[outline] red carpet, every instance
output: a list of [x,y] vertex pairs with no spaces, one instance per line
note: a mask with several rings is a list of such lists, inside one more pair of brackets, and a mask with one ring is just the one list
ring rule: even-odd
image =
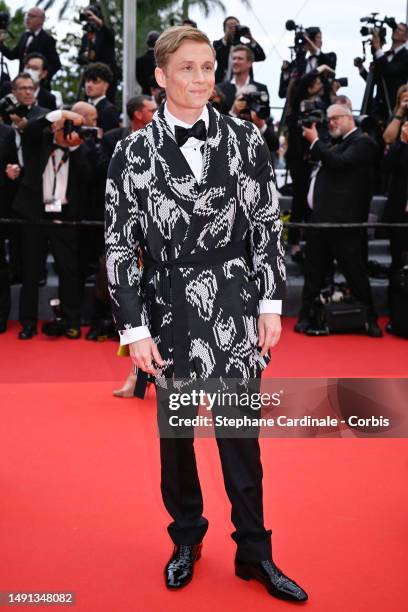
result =
[[[160,499],[158,449],[153,401],[117,400],[110,392],[125,377],[130,362],[115,357],[115,342],[53,341],[40,336],[25,343],[16,340],[17,325],[0,338],[1,354],[0,382],[2,429],[0,466],[2,499],[0,537],[2,554],[0,591],[76,591],[79,612],[117,612],[207,610],[289,610],[291,605],[271,598],[259,584],[243,582],[233,575],[234,544],[228,536],[232,529],[214,440],[201,439],[196,442],[199,468],[205,499],[205,510],[210,526],[193,583],[178,593],[168,592],[163,585],[162,569],[172,549],[165,529],[168,519]],[[283,440],[262,439],[266,525],[272,526],[275,561],[310,593],[307,609],[320,612],[405,610],[408,593],[406,570],[408,566],[408,491],[408,446],[406,440],[345,439]],[[388,336],[381,340],[357,336],[318,338],[299,337],[291,332],[292,321],[286,319],[284,335],[268,372],[271,376],[407,376],[407,342]],[[48,610],[53,608],[40,606],[36,610]]]

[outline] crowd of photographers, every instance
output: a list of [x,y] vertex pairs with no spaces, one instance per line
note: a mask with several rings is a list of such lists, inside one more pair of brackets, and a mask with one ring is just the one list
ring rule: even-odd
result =
[[[30,339],[37,333],[39,288],[46,281],[48,252],[52,252],[59,281],[59,299],[50,302],[55,316],[41,328],[46,335],[80,338],[85,284],[94,281],[92,305],[88,304],[90,324],[87,339],[94,340],[114,334],[104,273],[102,227],[77,221],[102,221],[107,168],[117,141],[148,124],[165,95],[154,79],[154,46],[160,32],[150,32],[146,41],[147,51],[136,60],[136,78],[143,92],[127,101],[128,128],[116,105],[121,73],[116,61],[114,32],[106,26],[99,6],[92,4],[80,15],[84,28],[77,59],[83,69],[76,102],[68,111],[58,92],[53,92],[53,78],[61,66],[54,38],[43,29],[45,12],[37,6],[26,11],[26,30],[13,48],[9,46],[7,14],[0,13],[0,55],[2,70],[0,93],[0,216],[15,222],[0,224],[0,333],[6,330],[10,307],[10,284],[21,283],[19,303],[20,339]],[[276,168],[285,168],[292,180],[281,189],[292,196],[291,222],[338,224],[330,229],[290,227],[288,238],[290,256],[306,277],[296,332],[307,332],[314,328],[314,308],[324,286],[332,281],[336,261],[354,298],[366,308],[366,332],[375,338],[382,335],[374,308],[367,266],[367,235],[362,229],[337,225],[367,222],[373,193],[387,194],[384,221],[404,223],[408,221],[407,191],[408,161],[408,26],[371,15],[362,29],[364,52],[370,45],[373,61],[365,66],[365,58],[356,58],[355,65],[366,84],[360,115],[353,114],[349,98],[337,91],[348,82],[336,74],[337,54],[323,51],[322,33],[319,27],[303,28],[288,20],[285,27],[295,34],[291,60],[283,63],[279,84],[279,95],[286,103],[278,125],[271,118],[268,87],[254,79],[254,63],[265,61],[265,53],[248,28],[231,16],[223,21],[223,37],[213,43],[216,56],[216,84],[210,101],[220,112],[255,123],[268,146]],[[401,227],[390,230],[391,274],[402,268],[408,251],[408,233]],[[19,73],[12,81],[8,78],[3,58],[19,61]],[[392,31],[392,45],[385,51],[387,27]],[[44,224],[45,220],[66,221],[62,224]]]

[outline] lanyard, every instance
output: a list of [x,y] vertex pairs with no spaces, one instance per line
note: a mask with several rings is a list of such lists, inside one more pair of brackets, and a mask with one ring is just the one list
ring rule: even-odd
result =
[[51,158],[53,167],[54,176],[52,194],[53,198],[55,195],[57,179],[57,176],[60,170],[66,161],[67,161],[69,153],[68,150],[65,150],[61,159],[56,168],[55,157],[55,152],[54,150],[51,154]]

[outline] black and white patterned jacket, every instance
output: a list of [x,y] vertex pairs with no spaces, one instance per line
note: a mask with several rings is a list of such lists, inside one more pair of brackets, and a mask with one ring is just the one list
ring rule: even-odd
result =
[[[257,347],[257,320],[259,299],[279,300],[283,297],[285,274],[279,206],[269,153],[260,133],[251,123],[221,115],[209,105],[209,130],[203,153],[202,182],[197,183],[164,118],[162,106],[151,123],[118,143],[109,168],[106,192],[106,240],[108,281],[117,329],[123,330],[147,324],[165,362],[158,379],[176,375],[191,379],[219,377],[257,377],[267,364],[269,358],[262,358]],[[142,271],[137,264],[140,251],[145,265]]]

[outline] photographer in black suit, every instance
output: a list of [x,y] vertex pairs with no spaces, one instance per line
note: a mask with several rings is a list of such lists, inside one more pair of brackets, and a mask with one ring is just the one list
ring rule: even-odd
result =
[[78,55],[78,63],[85,66],[96,62],[106,64],[111,71],[112,75],[109,88],[106,95],[111,102],[115,103],[115,98],[117,83],[121,76],[121,72],[116,62],[115,55],[115,35],[113,29],[107,27],[104,22],[101,10],[96,5],[90,4],[79,17],[84,23],[84,33],[81,40],[81,44]]
[[[57,107],[55,96],[42,84],[47,82],[48,76],[47,62],[45,56],[38,52],[34,52],[27,55],[24,61],[24,72],[30,75],[33,80],[36,87],[34,95],[38,105],[49,110],[55,110]],[[5,81],[0,89],[0,99],[11,92],[11,81]]]
[[88,102],[96,107],[97,111],[97,125],[102,128],[104,132],[119,127],[120,123],[119,113],[114,105],[107,97],[107,92],[113,78],[112,72],[108,66],[102,63],[97,62],[88,66],[85,71],[83,77],[85,84],[85,90],[88,98]]
[[[315,126],[303,129],[304,136],[310,145],[312,159],[320,163],[312,174],[308,195],[308,203],[312,211],[311,222],[352,223],[366,222],[373,190],[374,168],[380,152],[375,141],[356,127],[351,111],[347,106],[334,104],[328,108],[327,115],[331,137],[339,140],[338,144],[330,146],[321,141]],[[377,323],[366,266],[363,260],[363,246],[364,232],[359,229],[308,229],[306,243],[305,280],[302,297],[302,305],[298,322],[295,327],[295,331],[304,332],[312,326],[310,318],[314,302],[323,286],[325,277],[332,260],[336,259],[351,289],[353,296],[367,307],[368,319],[367,334],[373,337],[381,337],[382,333]]]
[[[10,217],[10,191],[9,189],[11,181],[9,176],[17,176],[16,172],[12,170],[11,166],[17,164],[17,153],[15,148],[14,131],[10,126],[4,125],[0,121],[0,217]],[[6,258],[6,253],[5,242],[9,235],[9,228],[5,225],[0,225],[0,333],[5,333],[7,326],[7,322],[11,306],[10,285],[10,274],[9,263]]]
[[[374,75],[377,83],[377,89],[373,112],[380,118],[384,119],[389,119],[389,110],[387,101],[384,94],[383,88],[378,86],[378,83],[383,79],[387,92],[390,109],[396,104],[397,92],[400,87],[408,81],[408,49],[405,47],[408,40],[408,26],[404,23],[400,23],[393,29],[392,36],[392,44],[390,50],[384,52],[383,48],[383,42],[379,34],[375,33],[372,38],[372,46],[374,70]],[[355,64],[358,68],[362,78],[367,79],[367,71],[361,61],[355,60]]]
[[[281,72],[279,90],[279,97],[286,98],[288,94],[288,88],[291,77],[295,76],[296,79],[300,79],[303,75],[315,70],[320,66],[328,66],[334,73],[336,68],[337,60],[337,55],[333,52],[323,53],[322,48],[323,42],[322,33],[319,27],[308,27],[303,34],[303,47],[304,62],[296,61],[292,62],[284,61],[282,65]],[[322,74],[323,85],[328,88],[327,78],[327,74]]]
[[56,40],[49,34],[43,30],[43,26],[45,18],[45,14],[43,10],[37,7],[33,7],[26,12],[25,21],[27,29],[21,36],[16,46],[11,49],[7,47],[1,41],[0,46],[0,53],[3,53],[6,58],[11,60],[18,59],[20,63],[19,68],[19,72],[23,71],[25,60],[27,55],[34,52],[39,52],[46,58],[48,65],[48,78],[45,84],[48,89],[49,84],[55,74],[61,67],[61,63],[56,48]]
[[231,80],[222,82],[218,86],[219,90],[223,93],[224,97],[222,112],[227,113],[231,112],[236,115],[240,112],[233,107],[236,100],[248,85],[254,86],[254,90],[267,92],[269,101],[269,95],[267,86],[261,83],[254,81],[252,77],[252,67],[254,60],[254,55],[252,51],[248,46],[242,45],[237,45],[233,50],[231,54],[232,64],[232,76]]
[[[266,60],[265,52],[252,36],[250,29],[246,26],[241,26],[239,21],[236,17],[230,16],[223,20],[224,37],[212,43],[216,53],[216,59],[217,65],[215,73],[215,79],[216,85],[231,78],[232,72],[232,63],[231,52],[234,46],[241,44],[241,36],[249,39],[250,43],[243,43],[253,52],[253,61],[257,62]],[[251,71],[251,77],[253,77],[252,70]]]
[[[43,220],[78,220],[89,198],[88,185],[91,167],[83,141],[76,132],[64,136],[65,120],[71,120],[74,126],[82,126],[84,121],[81,115],[67,111],[54,111],[34,124],[30,132],[31,144],[35,153],[26,160],[24,174],[13,202],[13,207],[23,218],[34,221]],[[38,283],[41,277],[45,263],[49,245],[53,253],[59,277],[59,292],[63,314],[65,318],[64,335],[70,339],[80,338],[80,318],[81,296],[79,265],[79,231],[77,227],[64,226],[24,225],[22,229],[23,263],[23,282],[20,295],[19,319],[23,327],[18,338],[25,340],[32,338],[37,332],[38,304]]]

